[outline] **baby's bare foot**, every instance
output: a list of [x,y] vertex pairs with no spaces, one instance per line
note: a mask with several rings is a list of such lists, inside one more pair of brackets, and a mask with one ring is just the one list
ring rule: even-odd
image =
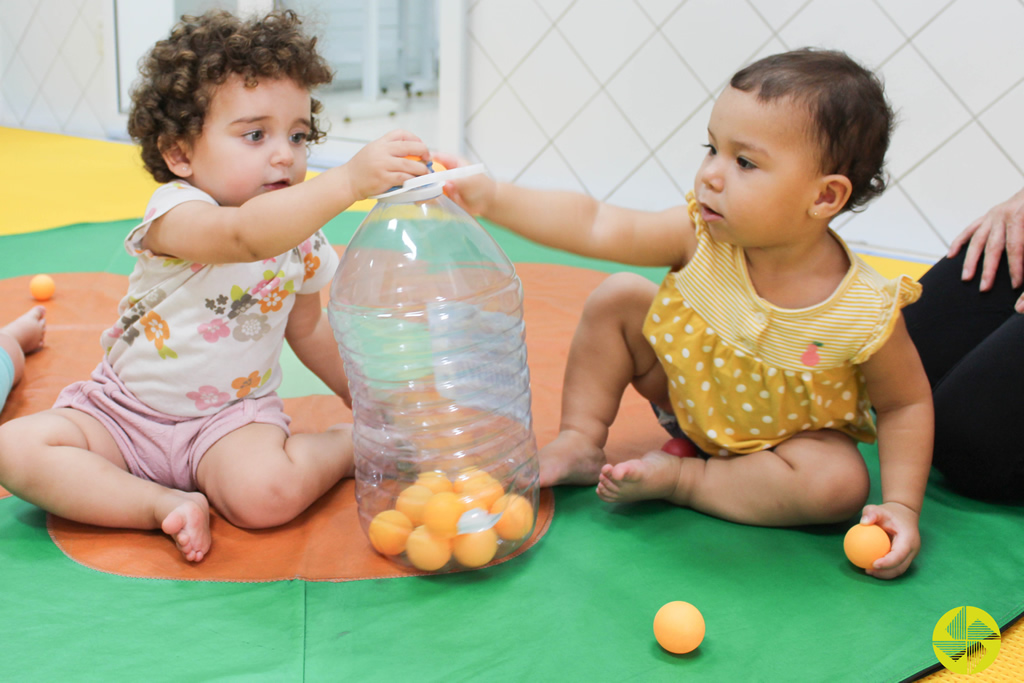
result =
[[185,559],[191,562],[200,562],[208,552],[212,543],[209,520],[209,503],[202,493],[176,491],[170,494],[176,501],[168,501],[170,510],[161,523],[161,529],[172,538]]
[[2,328],[2,332],[14,338],[26,355],[38,350],[42,347],[45,334],[46,322],[45,318],[46,310],[44,306],[35,306]]
[[607,463],[604,451],[592,443],[581,433],[571,430],[564,430],[553,441],[538,452],[540,471],[539,483],[542,488],[561,484],[590,485],[597,483],[602,466]]
[[597,495],[607,502],[630,502],[642,500],[674,498],[679,481],[683,461],[678,457],[659,451],[651,451],[640,458],[602,467],[597,488]]

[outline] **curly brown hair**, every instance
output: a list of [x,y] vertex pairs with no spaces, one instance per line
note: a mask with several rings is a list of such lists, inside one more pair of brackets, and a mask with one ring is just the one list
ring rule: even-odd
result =
[[[210,11],[198,17],[184,15],[166,40],[158,41],[140,63],[140,79],[131,90],[132,104],[128,120],[128,133],[141,147],[142,160],[146,168],[158,182],[168,182],[176,178],[164,161],[161,153],[176,142],[193,140],[200,136],[214,89],[236,73],[244,79],[247,87],[254,87],[260,78],[274,79],[289,78],[307,90],[331,81],[334,73],[316,50],[317,37],[306,36],[300,29],[302,21],[292,10],[270,12],[266,17],[243,20],[225,11]],[[310,145],[325,137],[315,116],[322,110],[321,102],[311,97],[311,129],[307,140]]]
[[819,144],[819,162],[822,173],[844,175],[851,181],[852,192],[842,211],[855,211],[886,190],[885,157],[895,123],[895,115],[885,96],[882,82],[877,76],[840,51],[804,48],[763,58],[736,73],[731,79],[730,86],[745,92],[753,92],[760,101],[767,102],[782,98],[791,98],[807,107],[813,128],[810,135]]

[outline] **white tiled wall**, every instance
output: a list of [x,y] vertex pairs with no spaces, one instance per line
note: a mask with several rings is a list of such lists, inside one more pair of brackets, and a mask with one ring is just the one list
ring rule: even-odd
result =
[[116,86],[113,75],[104,71],[104,25],[109,0],[0,0],[0,125],[102,138],[107,134],[103,121],[116,107]]
[[476,0],[470,2],[467,149],[500,177],[530,185],[576,189],[619,204],[657,209],[681,202],[700,161],[711,100],[735,71],[761,55],[809,45],[842,49],[883,75],[900,121],[889,156],[890,190],[862,213],[839,220],[840,233],[860,250],[934,261],[973,218],[1024,185],[1024,4],[1017,0],[564,0]]
[[[621,204],[657,209],[682,201],[697,168],[712,98],[738,68],[760,56],[809,44],[842,49],[882,74],[901,121],[890,152],[891,189],[860,215],[843,217],[837,224],[845,238],[860,250],[934,260],[969,221],[1024,184],[1024,0],[465,0],[469,17],[466,142],[468,153],[500,178],[534,185],[575,189]],[[0,0],[0,125],[99,137],[109,137],[112,83],[103,43],[112,0]]]

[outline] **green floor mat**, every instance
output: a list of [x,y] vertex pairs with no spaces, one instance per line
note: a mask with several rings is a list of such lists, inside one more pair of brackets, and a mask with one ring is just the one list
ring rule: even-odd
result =
[[[954,496],[936,480],[930,488],[922,522],[923,552],[906,576],[892,582],[868,578],[844,559],[841,542],[847,526],[789,529],[747,528],[659,502],[616,506],[602,503],[589,488],[557,488],[554,520],[547,535],[523,556],[487,570],[446,576],[332,583],[282,582],[256,584],[183,582],[123,578],[89,570],[67,559],[49,540],[42,511],[15,498],[0,499],[0,668],[6,681],[151,681],[466,681],[581,680],[608,681],[900,681],[935,665],[931,632],[944,613],[960,605],[979,606],[1004,626],[1024,611],[1023,546],[1024,508],[991,505]],[[0,276],[69,271],[129,272],[133,261],[119,248],[130,221],[0,238],[4,258]],[[662,651],[653,638],[652,623],[657,608],[674,599],[696,604],[707,620],[707,638],[694,654],[675,656]],[[512,260],[568,263],[611,271],[618,266],[565,257],[494,230]],[[333,243],[344,244],[362,217],[345,214],[327,228]],[[878,497],[876,450],[867,447],[875,501]],[[657,281],[662,271],[640,271]],[[293,391],[309,390],[303,379]]]
[[[0,628],[5,670],[17,680],[130,680],[144,673],[147,680],[390,681],[477,680],[502,681],[542,680],[899,681],[933,664],[931,637],[936,621],[959,604],[981,607],[1004,625],[1024,610],[1020,572],[1024,562],[1024,546],[1018,542],[1024,511],[964,500],[935,485],[928,497],[923,533],[925,550],[908,574],[893,582],[868,578],[846,561],[841,548],[845,526],[791,529],[763,529],[737,525],[658,502],[616,506],[601,503],[590,488],[557,488],[556,514],[548,534],[524,556],[487,570],[443,576],[334,583],[289,582],[236,584],[127,579],[91,571],[71,562],[50,542],[40,510],[11,497],[0,501],[0,585],[5,586]],[[661,651],[651,633],[656,609],[670,600],[688,600],[701,610],[708,626],[705,641],[693,654],[677,656]]]

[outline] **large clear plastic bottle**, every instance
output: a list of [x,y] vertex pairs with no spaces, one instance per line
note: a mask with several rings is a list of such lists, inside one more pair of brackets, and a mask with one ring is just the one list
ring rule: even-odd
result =
[[517,549],[532,533],[538,504],[538,468],[530,408],[530,390],[522,312],[522,287],[511,262],[489,234],[435,184],[380,198],[349,242],[332,285],[328,316],[345,363],[353,400],[356,493],[361,523],[375,549],[400,564],[433,573],[482,566]]

